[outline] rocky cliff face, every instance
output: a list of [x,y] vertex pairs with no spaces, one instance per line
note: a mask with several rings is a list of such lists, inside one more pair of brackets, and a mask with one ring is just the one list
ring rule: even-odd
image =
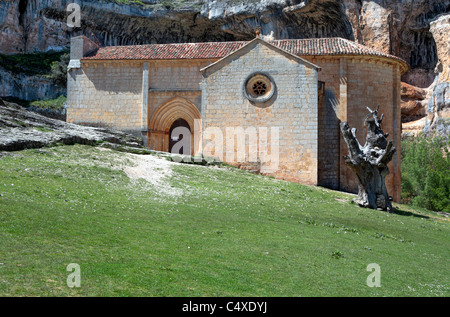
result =
[[[124,45],[148,43],[189,42],[248,40],[253,38],[256,26],[261,26],[263,35],[277,39],[319,37],[343,37],[400,57],[408,62],[412,68],[401,78],[404,82],[425,90],[424,99],[418,100],[422,108],[414,113],[424,113],[431,109],[447,109],[448,105],[444,100],[444,106],[428,106],[429,101],[436,100],[435,88],[449,81],[449,68],[450,0],[253,0],[247,1],[225,0],[187,0],[181,1],[141,0],[142,4],[118,4],[119,0],[0,0],[0,53],[11,53],[41,51],[59,49],[68,45],[71,36],[83,34],[96,40],[103,45]],[[67,4],[77,2],[81,8],[81,28],[71,28],[67,26]],[[408,99],[406,106],[410,107],[412,99]],[[447,114],[438,110],[441,118]]]
[[0,96],[10,96],[24,100],[30,101],[35,100],[41,100],[54,99],[61,95],[66,95],[66,89],[58,86],[53,83],[53,81],[42,76],[32,76],[22,73],[12,73],[7,71],[0,67]]

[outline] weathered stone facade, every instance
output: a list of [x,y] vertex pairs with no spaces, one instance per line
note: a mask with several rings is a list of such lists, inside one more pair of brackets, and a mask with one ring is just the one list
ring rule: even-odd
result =
[[68,87],[68,99],[72,101],[67,111],[68,122],[97,126],[103,126],[131,132],[139,132],[141,123],[142,63],[118,62],[113,63],[88,63],[84,65],[82,69],[75,69],[70,72]]
[[[264,171],[264,164],[269,164],[268,169],[274,162],[262,162],[262,157],[256,156],[260,159],[253,163],[247,158],[245,162],[240,162],[237,158],[237,149],[235,135],[225,129],[233,127],[247,129],[269,128],[266,140],[271,136],[271,129],[279,128],[278,153],[278,159],[276,171],[268,173],[284,179],[310,184],[317,184],[318,135],[317,78],[318,67],[303,60],[284,53],[261,40],[256,40],[251,42],[245,47],[241,49],[202,71],[204,78],[202,84],[202,115],[203,131],[209,127],[216,127],[220,128],[225,139],[223,157],[225,161],[239,165],[246,165],[250,164],[250,168]],[[245,80],[255,73],[264,73],[270,75],[276,87],[276,91],[273,97],[266,102],[254,103],[245,97]],[[275,150],[269,141],[267,152],[271,153]],[[247,155],[251,146],[249,139],[246,143]],[[258,130],[257,140],[258,148],[261,136]],[[236,146],[228,148],[231,141]],[[236,138],[242,138],[242,135],[237,135]]]
[[[156,150],[169,151],[171,142],[169,134],[175,121],[182,120],[189,126],[191,134],[191,154],[202,152],[212,142],[211,134],[201,140],[202,133],[213,127],[221,131],[224,146],[215,156],[241,167],[266,172],[269,161],[248,159],[256,152],[272,153],[271,129],[278,128],[277,145],[279,162],[276,170],[266,173],[278,178],[353,192],[357,191],[355,179],[342,158],[348,152],[339,130],[339,123],[344,120],[357,129],[357,136],[362,142],[365,132],[363,124],[368,107],[380,106],[380,113],[384,113],[383,129],[388,132],[398,150],[389,167],[391,172],[387,179],[388,190],[396,202],[400,200],[400,75],[406,71],[407,64],[397,58],[374,51],[366,52],[364,47],[343,39],[292,40],[267,42],[259,39],[248,42],[177,44],[101,48],[91,53],[92,47],[86,44],[87,39],[83,37],[81,43],[73,41],[72,67],[68,77],[68,122],[116,128],[142,136],[149,147]],[[272,96],[263,102],[255,102],[245,94],[246,82],[257,73],[270,79],[269,86],[276,87]],[[256,133],[257,145],[245,144],[245,160],[239,160],[237,144],[227,148],[226,144],[239,141],[234,135],[239,129],[247,141]],[[267,147],[259,142],[265,137],[268,141]]]
[[142,98],[143,62],[135,61],[93,62],[84,62],[81,68],[81,58],[96,49],[96,44],[84,37],[72,38],[71,53],[71,59],[69,66],[67,89],[67,99],[68,103],[67,114],[67,122],[95,126],[102,126],[122,130],[140,135],[140,130],[142,111]]
[[339,130],[339,122],[348,122],[350,126],[357,128],[357,137],[362,143],[365,138],[366,131],[363,123],[367,111],[366,107],[374,108],[380,104],[380,113],[384,113],[383,127],[384,131],[388,132],[397,150],[392,161],[389,165],[390,175],[385,179],[388,190],[396,201],[400,201],[400,155],[401,147],[400,75],[401,71],[399,65],[384,58],[375,58],[362,56],[316,57],[312,58],[305,55],[304,57],[322,68],[317,79],[325,84],[324,102],[322,107],[319,103],[319,177],[318,184],[330,188],[353,192],[357,191],[357,183],[351,171],[345,164],[343,156],[347,154],[347,149]]

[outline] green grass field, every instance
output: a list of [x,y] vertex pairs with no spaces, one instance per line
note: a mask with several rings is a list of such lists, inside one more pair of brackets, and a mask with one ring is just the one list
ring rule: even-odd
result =
[[[125,164],[133,164],[125,153],[86,146],[76,145],[15,152],[0,157],[0,296],[410,296],[450,296],[450,278],[447,271],[450,257],[450,228],[448,219],[431,212],[396,204],[396,214],[360,208],[351,203],[352,195],[278,180],[227,167],[222,168],[175,164],[162,191],[144,180],[131,180],[119,167]],[[81,287],[69,288],[66,283],[69,273],[66,269],[69,263],[78,263],[81,270]],[[380,265],[381,287],[367,287],[366,280],[370,273],[366,269],[371,262]]]

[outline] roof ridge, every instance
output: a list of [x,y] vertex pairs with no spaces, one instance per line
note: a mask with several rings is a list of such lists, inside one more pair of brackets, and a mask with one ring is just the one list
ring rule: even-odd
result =
[[178,45],[188,45],[215,44],[236,43],[246,43],[250,41],[223,41],[219,42],[193,42],[173,43],[160,43],[146,44],[126,45],[119,45],[103,46],[99,48],[109,48],[116,47],[120,48],[131,47],[135,47],[156,46],[160,46],[169,45],[173,46]]

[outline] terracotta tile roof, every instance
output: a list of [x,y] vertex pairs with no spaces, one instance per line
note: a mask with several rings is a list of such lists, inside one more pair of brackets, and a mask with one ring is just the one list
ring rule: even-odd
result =
[[93,54],[82,59],[105,60],[118,60],[127,59],[140,60],[144,59],[151,60],[188,59],[214,59],[221,58],[244,46],[248,42],[209,42],[207,43],[192,43],[170,44],[153,44],[145,45],[123,46],[115,46],[103,47]]
[[[156,44],[125,46],[116,46],[102,47],[92,54],[82,59],[89,60],[159,60],[182,59],[219,59],[224,57],[245,45],[249,42],[241,41],[239,42],[219,42],[197,43],[165,44]],[[270,43],[292,54],[299,56],[349,55],[360,55],[386,57],[400,61],[407,67],[406,62],[395,56],[384,53],[346,39],[340,38],[315,38],[311,39],[296,39],[267,41]]]
[[318,56],[323,55],[370,55],[386,57],[398,59],[397,57],[372,49],[368,47],[346,39],[340,38],[316,38],[312,39],[290,40],[282,40],[268,41],[271,43],[295,55],[303,56],[314,55]]

